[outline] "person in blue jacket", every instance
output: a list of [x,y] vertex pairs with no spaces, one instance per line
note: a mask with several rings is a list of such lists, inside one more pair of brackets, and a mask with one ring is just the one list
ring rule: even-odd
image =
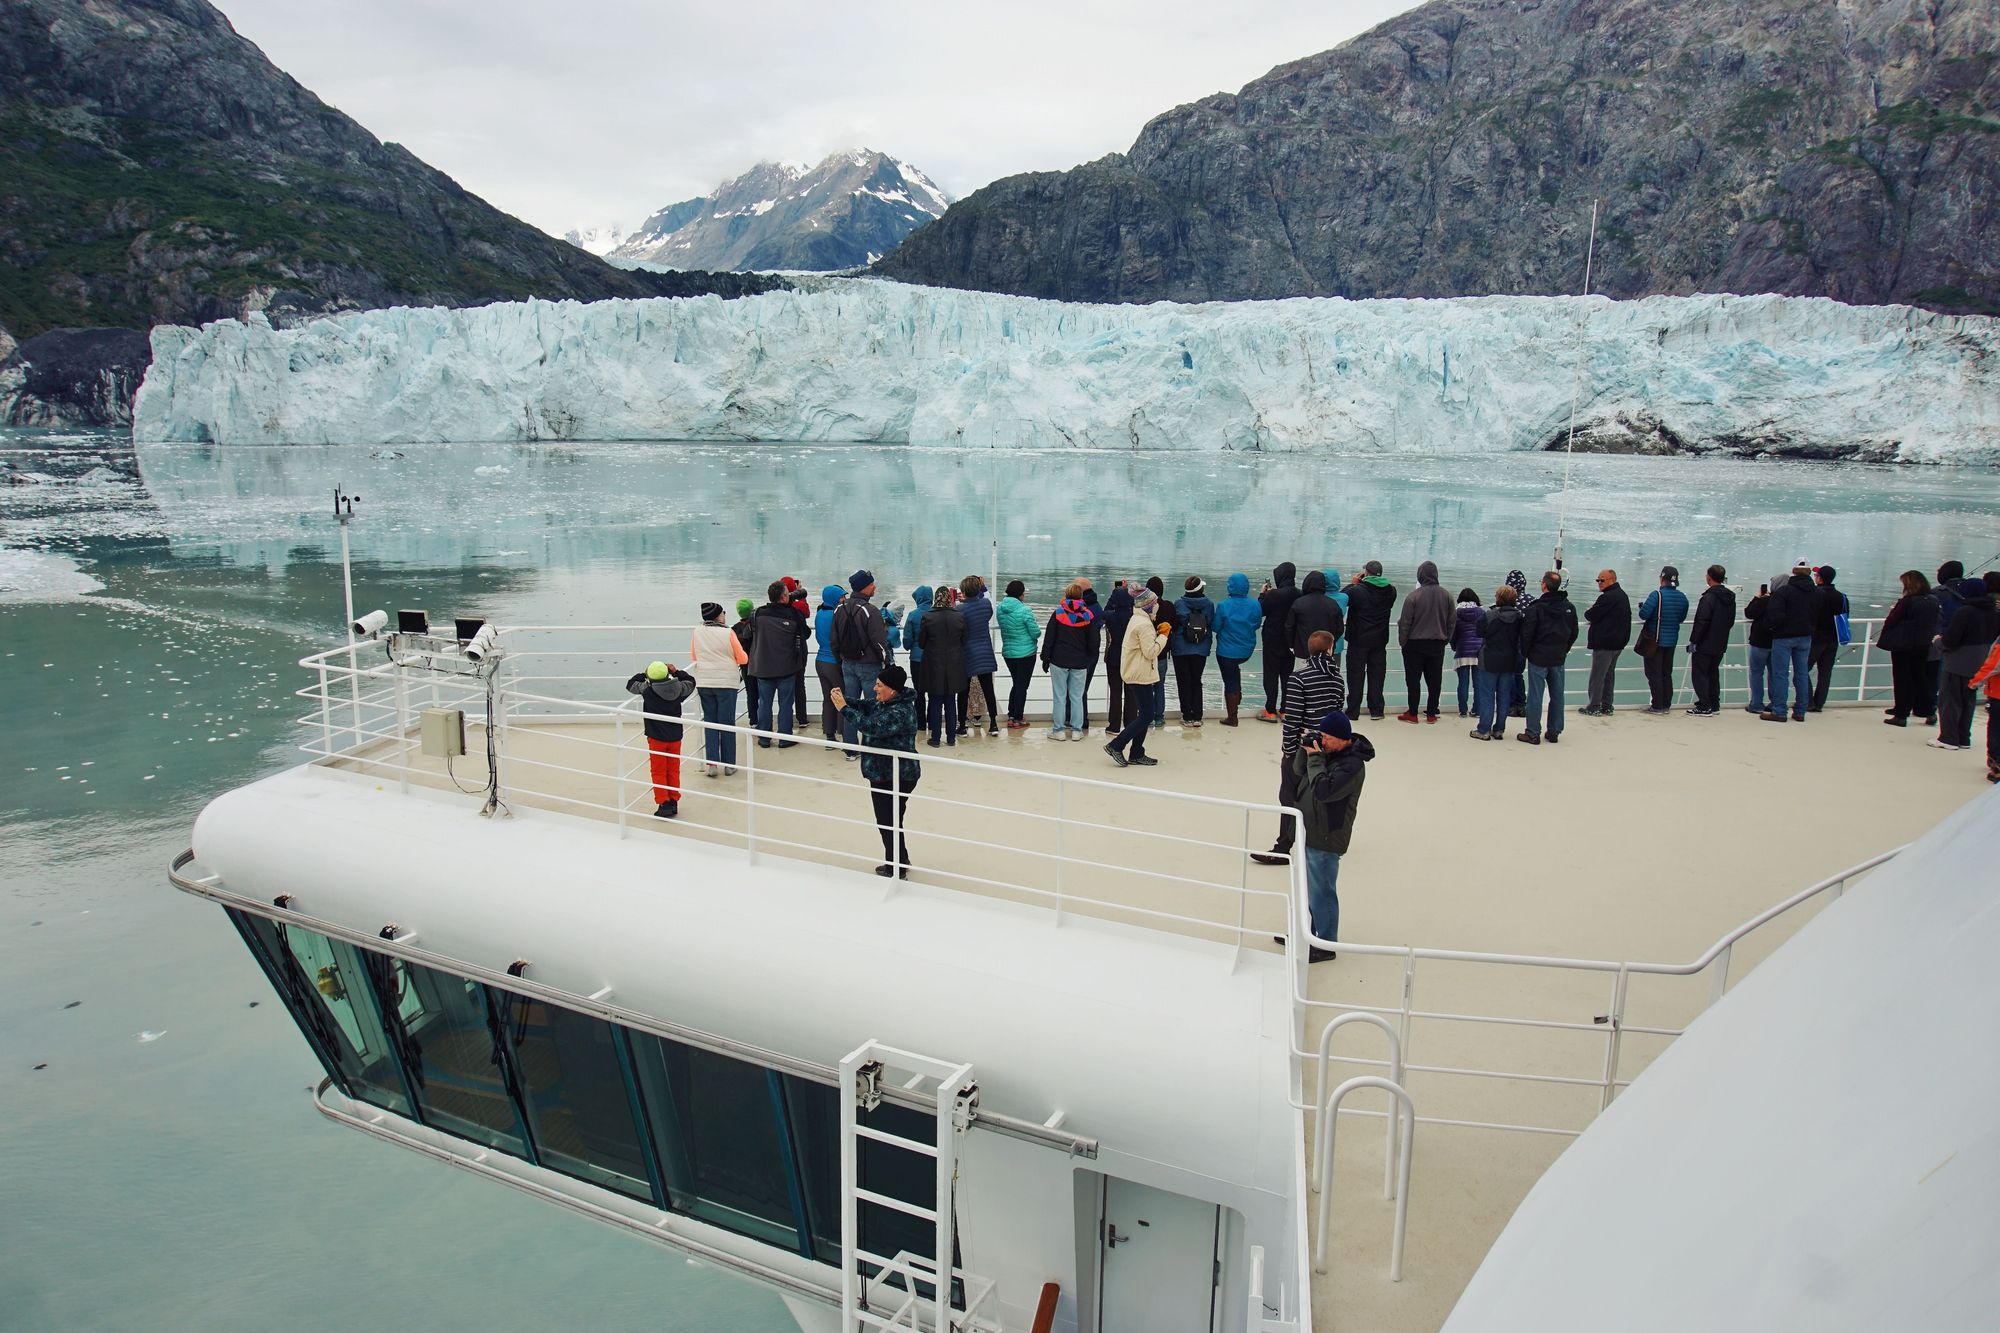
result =
[[1175,602],[1174,626],[1169,645],[1174,667],[1181,718],[1184,727],[1201,727],[1203,720],[1202,678],[1215,641],[1215,603],[1207,596],[1205,581],[1191,574],[1185,579],[1183,595]]
[[[822,699],[829,698],[832,691],[842,686],[842,671],[833,647],[832,622],[834,613],[847,591],[841,584],[823,585],[821,605],[814,612],[814,636],[817,646],[814,658],[814,669],[822,690]],[[839,729],[838,711],[830,707],[824,707],[821,714],[823,737],[829,740],[834,739]]]
[[994,675],[998,665],[990,628],[994,613],[994,605],[982,576],[971,574],[961,580],[959,609],[965,622],[965,662],[969,680],[960,697],[958,735],[968,734],[970,692],[975,686],[983,691],[990,737],[999,735],[999,713],[994,686]]
[[1239,725],[1239,708],[1242,696],[1241,669],[1255,649],[1263,615],[1259,602],[1250,596],[1248,575],[1239,571],[1230,575],[1226,583],[1227,594],[1215,609],[1216,653],[1223,684],[1226,713],[1221,725],[1234,727]]
[[902,628],[902,642],[908,649],[910,664],[909,672],[911,689],[918,718],[923,719],[928,717],[926,694],[919,683],[923,674],[917,669],[922,660],[920,632],[922,618],[932,607],[935,594],[932,585],[924,584],[915,588],[912,593],[912,606],[904,618]]
[[1657,648],[1645,661],[1645,672],[1651,691],[1651,703],[1647,711],[1656,714],[1669,713],[1673,695],[1672,680],[1674,653],[1689,608],[1687,596],[1678,588],[1678,569],[1668,564],[1661,569],[1659,587],[1645,598],[1640,607],[1642,630],[1651,629],[1657,640]]

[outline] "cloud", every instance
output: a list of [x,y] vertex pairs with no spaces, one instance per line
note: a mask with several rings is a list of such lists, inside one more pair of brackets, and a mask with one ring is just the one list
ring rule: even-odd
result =
[[1004,174],[1059,169],[1126,148],[1151,116],[1215,92],[1232,91],[1276,65],[1323,50],[1409,6],[1408,0],[1348,0],[1325,6],[1275,0],[1067,3],[1027,0],[992,7],[883,0],[875,5],[650,3],[645,0],[485,0],[350,0],[302,7],[293,0],[222,0],[229,19],[279,66],[381,138],[399,142],[494,204],[543,228],[637,222],[663,204],[702,193],[761,159],[813,161],[835,150],[864,144],[911,161],[956,198]]

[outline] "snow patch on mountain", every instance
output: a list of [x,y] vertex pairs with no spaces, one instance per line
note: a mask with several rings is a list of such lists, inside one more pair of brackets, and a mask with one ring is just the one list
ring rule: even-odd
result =
[[829,280],[815,290],[721,299],[509,303],[477,308],[360,311],[281,330],[256,319],[153,331],[153,364],[136,403],[135,439],[253,444],[656,439],[887,442],[984,447],[1317,450],[1446,454],[1560,447],[1581,354],[1580,443],[1588,447],[1923,461],[2000,462],[2000,320],[1786,297],[1510,298],[1351,301],[1332,299],[1147,306],[1078,305],[865,280]]
[[578,248],[600,257],[608,255],[618,247],[631,232],[621,223],[614,222],[595,226],[572,229],[563,233],[561,239]]

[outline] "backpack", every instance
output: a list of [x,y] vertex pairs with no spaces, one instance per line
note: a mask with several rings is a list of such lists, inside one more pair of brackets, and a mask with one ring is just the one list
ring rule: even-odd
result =
[[1210,627],[1208,613],[1198,607],[1190,607],[1182,621],[1180,628],[1183,641],[1191,645],[1200,646],[1207,642]]
[[835,654],[841,661],[862,661],[872,657],[871,647],[861,620],[865,613],[855,603],[845,603],[836,610],[834,624]]
[[1837,642],[1841,646],[1849,645],[1853,639],[1849,617],[1849,601],[1843,592],[1842,597],[1841,610],[1834,619],[1834,624]]

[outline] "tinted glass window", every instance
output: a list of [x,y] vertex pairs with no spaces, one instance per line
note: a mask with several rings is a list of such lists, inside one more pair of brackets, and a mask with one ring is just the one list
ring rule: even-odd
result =
[[650,1202],[653,1193],[612,1026],[604,1021],[495,990],[488,993],[508,1041],[538,1159],[542,1165]]
[[273,982],[333,1076],[350,1096],[401,1114],[410,1114],[409,1100],[392,1054],[391,1039],[377,1015],[362,954],[351,946],[300,928],[233,911],[229,914],[248,939]]
[[636,1071],[673,1209],[752,1237],[797,1248],[800,1243],[790,1143],[780,1117],[776,1078],[768,1070],[637,1032],[632,1035]]
[[[839,1162],[839,1091],[831,1086],[791,1077],[785,1078],[785,1093],[796,1143],[817,1260],[835,1264],[840,1262]],[[863,1138],[858,1141],[857,1173],[860,1186],[928,1209],[935,1198],[934,1159]],[[862,1249],[890,1257],[903,1250],[929,1259],[936,1246],[931,1223],[893,1210],[863,1203],[859,1210]],[[935,1118],[922,1112],[886,1102],[859,1117],[861,1125],[927,1144],[935,1140]]]
[[405,1061],[418,1098],[421,1118],[432,1126],[517,1155],[528,1155],[509,1087],[511,1070],[500,1042],[497,1016],[490,1012],[482,985],[419,965],[370,954],[372,973],[382,1010],[396,1014],[404,1036]]

